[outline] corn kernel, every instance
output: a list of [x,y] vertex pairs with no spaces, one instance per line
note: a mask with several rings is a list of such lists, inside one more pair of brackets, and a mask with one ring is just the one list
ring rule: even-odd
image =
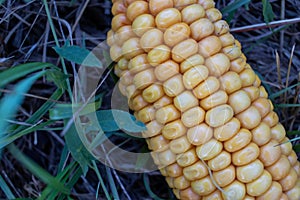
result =
[[205,15],[205,11],[203,7],[201,5],[197,4],[193,4],[186,7],[181,11],[182,17],[182,21],[186,23],[186,24],[190,24],[199,19],[204,17]]
[[250,87],[244,87],[243,90],[247,93],[251,100],[251,102],[257,100],[255,99],[259,98],[259,89],[253,86],[248,86]]
[[133,79],[133,82],[137,89],[143,89],[147,87],[156,81],[153,68],[149,68],[136,74]]
[[230,72],[225,73],[224,75],[220,77],[221,89],[225,90],[226,92],[226,93],[230,94],[240,89],[242,86],[241,80],[239,76],[236,72],[228,71]]
[[212,159],[208,161],[208,165],[210,169],[214,171],[218,171],[223,169],[229,166],[231,162],[231,155],[226,151],[222,151],[221,153]]
[[206,10],[206,14],[209,20],[212,20],[210,21],[215,22],[221,19],[222,18],[222,14],[221,13],[218,9],[214,8],[211,8]]
[[175,7],[180,10],[182,7],[185,7],[190,5],[196,3],[196,0],[174,0],[174,7]]
[[224,143],[224,148],[229,152],[233,152],[237,151],[241,149],[250,143],[251,139],[252,139],[252,135],[250,131],[246,129],[241,129],[234,137],[230,139],[225,142]]
[[209,72],[207,68],[203,65],[198,65],[194,67],[193,67],[184,73],[183,78],[183,83],[186,89],[192,89],[200,83],[206,79],[207,79]]
[[231,118],[232,120],[233,114],[234,114],[232,109],[229,105],[225,104],[213,108],[207,111],[205,118],[205,122],[210,126],[213,127],[217,127],[223,125],[229,121]]
[[138,95],[132,99],[131,98],[129,102],[129,106],[132,110],[136,111],[141,109],[147,106],[148,104],[144,99],[142,96],[143,95]]
[[163,127],[163,125],[159,123],[155,120],[152,121],[147,124],[146,125],[147,130],[145,131],[143,131],[143,137],[147,138],[149,137],[153,137],[161,133],[161,131]]
[[198,99],[191,93],[193,92],[188,91],[184,91],[184,92],[180,94],[174,98],[174,104],[176,108],[182,112],[183,112],[189,109],[198,105]]
[[291,189],[287,191],[286,190],[286,195],[287,195],[289,199],[300,199],[300,181],[298,180],[296,185]]
[[149,14],[143,14],[135,18],[132,24],[132,29],[135,34],[140,37],[146,32],[149,30],[150,30],[155,27],[155,20],[153,16]]
[[201,107],[197,106],[188,110],[183,113],[182,112],[181,120],[183,124],[187,127],[192,127],[197,125],[204,121],[205,116],[205,112]]
[[228,97],[227,93],[221,90],[220,90],[205,98],[200,101],[200,106],[206,110],[208,110],[214,107],[224,104],[228,101]]
[[292,150],[291,154],[288,155],[288,159],[291,165],[292,166],[293,166],[297,163],[299,163],[297,161],[298,157],[297,159],[297,155],[294,150],[293,152]]
[[167,175],[171,177],[178,177],[182,175],[183,173],[183,168],[181,167],[176,163],[175,163],[173,164],[172,164],[168,166],[165,168],[166,170]]
[[250,106],[250,107],[237,115],[235,116],[240,120],[242,127],[249,129],[252,129],[258,126],[261,121],[261,117],[259,112],[254,106]]
[[130,85],[125,88],[125,93],[128,99],[131,99],[135,97],[140,94],[141,94],[140,90],[138,90],[134,84]]
[[125,13],[126,12],[126,8],[123,2],[123,0],[119,0],[115,2],[113,2],[113,3],[111,11],[113,15],[114,16],[121,13]]
[[293,169],[295,168],[290,168],[290,170],[287,176],[286,175],[283,179],[279,180],[280,185],[281,184],[283,191],[287,191],[293,188],[295,185],[298,179],[298,176],[295,170]]
[[289,138],[285,137],[281,142],[280,140],[280,146],[282,154],[286,155],[286,156],[290,155],[290,154],[292,150],[292,145],[290,141],[289,142]]
[[265,193],[258,197],[257,196],[257,200],[264,200],[269,199],[276,200],[280,200],[280,196],[282,195],[282,188],[280,184],[278,182],[274,181],[273,181],[270,187]]
[[268,99],[264,98],[258,98],[258,99],[254,101],[252,105],[255,106],[260,113],[262,118],[264,117],[271,111],[271,107],[269,102]]
[[194,164],[187,167],[183,168],[183,173],[186,178],[191,181],[192,181],[203,178],[204,177],[208,175],[208,171],[205,165],[200,161],[199,161],[195,163]]
[[130,72],[130,73],[135,74],[149,68],[151,68],[151,65],[148,63],[147,56],[146,54],[142,54],[138,55],[130,60],[128,64],[128,68]]
[[118,67],[122,70],[127,70],[128,69],[128,65],[129,61],[123,57],[124,58],[121,58],[118,62]]
[[191,187],[186,188],[188,189],[182,190],[180,192],[180,199],[184,199],[182,200],[189,199],[200,199],[201,197],[193,191]]
[[179,65],[175,62],[171,60],[169,60],[161,64],[156,67],[154,72],[156,77],[159,81],[165,81],[175,75],[179,73]]
[[156,109],[158,109],[170,104],[173,102],[173,99],[170,97],[166,95],[162,97],[154,103],[153,102],[153,107]]
[[247,194],[251,195],[252,196],[259,196],[266,192],[268,190],[272,183],[272,177],[270,173],[268,171],[264,170],[261,176],[252,182],[251,183],[247,183],[246,186],[247,190]]
[[155,117],[158,122],[162,124],[165,124],[172,121],[177,119],[180,118],[180,112],[173,106],[175,105],[168,105],[166,106],[161,108],[156,111],[156,113]]
[[198,52],[204,57],[206,58],[213,55],[217,53],[221,50],[222,46],[222,44],[220,40],[217,36],[209,36],[203,39],[198,43],[199,47],[199,48]]
[[197,87],[193,89],[193,93],[198,99],[202,99],[208,96],[217,91],[220,87],[220,83],[218,79],[212,76],[209,76],[204,82],[200,83]]
[[215,35],[219,36],[224,34],[228,33],[230,28],[229,27],[228,23],[224,20],[220,20],[214,23],[215,31]]
[[213,177],[216,182],[220,187],[224,187],[228,185],[234,181],[236,177],[235,171],[235,167],[232,165],[231,165],[227,167],[226,168],[219,171],[217,171],[213,172]]
[[236,135],[239,130],[241,125],[239,120],[235,117],[230,120],[230,121],[225,124],[214,129],[214,136],[217,140],[221,141],[225,141],[231,138],[235,135]]
[[188,188],[190,185],[190,181],[188,181],[184,176],[180,176],[175,178],[174,179],[174,187],[181,190]]
[[179,43],[173,47],[172,52],[172,59],[177,62],[181,62],[188,58],[189,57],[197,53],[198,51],[198,45],[196,41],[192,39],[188,39]]
[[143,90],[142,95],[146,102],[147,101],[148,103],[152,103],[156,101],[161,98],[161,97],[165,95],[164,94],[163,87],[161,85],[157,84],[153,84]]
[[149,139],[149,145],[153,151],[158,152],[164,151],[168,149],[169,145],[169,141],[165,139],[162,135],[158,135]]
[[140,54],[144,53],[143,49],[140,46],[140,42],[139,44],[140,39],[134,37],[129,39],[125,42],[123,43],[122,48],[122,54],[125,58],[129,60],[130,59]]
[[150,51],[149,50],[147,57],[148,61],[151,65],[156,66],[168,60],[170,60],[169,59],[171,55],[170,48],[168,46],[164,45],[160,45],[155,47]]
[[288,196],[284,193],[283,193],[280,198],[280,200],[289,200]]
[[148,106],[144,108],[137,112],[137,116],[138,120],[143,121],[141,122],[146,123],[155,119],[155,110],[153,106]]
[[266,123],[262,122],[257,126],[257,127],[252,130],[251,131],[253,136],[252,140],[259,146],[261,146],[269,142],[271,138],[271,132],[270,128]]
[[196,152],[199,158],[205,160],[209,160],[215,157],[221,152],[223,148],[223,144],[220,142],[214,139],[212,139],[210,140],[204,144],[199,146],[196,148]]
[[[220,36],[219,37],[220,41],[221,39],[222,47],[224,47],[229,46],[233,44],[234,44],[235,40],[232,34],[228,33],[224,34]],[[232,61],[235,62],[237,61]],[[215,33],[216,35],[216,32]]]
[[237,179],[242,182],[245,183],[249,183],[255,180],[260,176],[261,176],[264,170],[264,166],[262,162],[258,159],[246,165],[242,166],[236,168]]
[[152,14],[155,15],[156,15],[163,10],[168,8],[172,8],[174,5],[173,0],[163,0],[165,1],[157,0],[149,0],[149,8]]
[[122,46],[123,43],[129,39],[136,36],[132,29],[133,28],[129,25],[125,26],[123,26],[118,29],[114,35],[114,39],[117,44],[121,46]]
[[162,166],[167,166],[174,163],[175,161],[176,163],[176,155],[169,149],[165,150],[167,151],[159,152],[158,154],[158,158],[161,165]]
[[176,158],[178,164],[182,167],[186,167],[191,165],[197,161],[197,156],[194,148],[193,148],[189,150],[184,153],[180,154],[177,155]]
[[174,188],[174,178],[172,177],[166,177],[166,181],[168,185],[170,188]]
[[163,136],[167,139],[175,139],[180,137],[186,133],[186,129],[184,125],[183,124],[180,119],[179,119],[165,125],[162,131]]
[[121,27],[125,25],[130,25],[130,21],[126,16],[124,13],[120,13],[116,15],[112,18],[111,26],[113,31],[115,32]]
[[190,25],[191,33],[192,38],[196,40],[196,41],[200,41],[201,39],[206,37],[210,35],[214,32],[214,26],[212,22],[208,19],[206,18],[202,18],[198,20],[197,20]]
[[142,48],[147,52],[148,52],[155,47],[163,44],[163,32],[161,30],[154,28],[151,29],[144,33],[140,39],[140,44],[141,48]]
[[272,127],[276,125],[277,123],[278,125],[279,120],[278,115],[273,111],[269,112],[262,120],[264,122],[270,126],[268,127]]
[[177,74],[179,75],[174,76],[163,83],[163,87],[166,94],[171,97],[174,97],[178,95],[183,92],[185,88],[184,87],[182,79],[182,75],[181,74]]
[[232,61],[231,62],[230,70],[235,71],[233,72],[239,73],[241,72],[245,69],[246,63],[245,59],[244,59],[240,57]]
[[233,44],[235,45],[228,46],[222,49],[222,52],[226,55],[227,55],[231,62],[232,61],[236,59],[239,58],[242,53],[240,48],[237,45]]
[[212,181],[211,180],[209,176],[205,176],[207,177],[197,180],[196,180],[192,182],[191,181],[191,186],[194,192],[195,191],[197,194],[202,195],[207,195],[213,192],[216,188]]
[[290,170],[291,166],[289,162],[289,161],[285,155],[281,155],[281,157],[272,165],[268,167],[266,167],[266,169],[272,176],[273,180],[278,181],[276,180],[280,180],[287,176]]
[[169,27],[174,24],[181,22],[181,12],[174,8],[166,8],[158,13],[155,19],[155,23],[158,28],[161,29],[165,29]]
[[149,12],[148,3],[144,1],[136,1],[132,3],[127,7],[126,15],[128,19],[132,21],[137,17],[140,15],[144,14]]
[[268,94],[264,87],[262,86],[260,86],[259,89],[260,93],[260,97],[267,98],[268,98]]
[[202,197],[202,200],[218,200],[223,199],[222,196],[221,192],[217,189],[215,191],[208,195]]
[[199,145],[204,144],[209,141],[212,137],[213,136],[213,132],[212,128],[208,126],[204,123],[201,124],[196,126],[195,126],[189,129],[188,128],[187,134],[187,138],[190,143],[194,145]]
[[110,49],[110,55],[112,60],[115,61],[119,61],[122,57],[122,48],[116,44],[115,44],[111,46]]
[[260,152],[259,148],[256,144],[251,142],[249,145],[242,149],[238,151],[233,153],[232,156],[232,161],[234,165],[239,166],[245,165],[250,163],[258,158]]
[[[225,54],[221,53],[218,53],[212,56],[207,58],[205,62],[205,64],[208,68],[210,73],[210,75],[218,77],[222,75],[229,70],[230,66],[230,62],[228,58]],[[243,79],[242,80],[243,82]]]
[[229,185],[224,188],[223,187],[224,193],[223,192],[222,195],[224,199],[225,200],[243,200],[245,196],[246,192],[246,190],[245,185],[236,180]]
[[198,65],[203,65],[204,63],[204,59],[200,54],[197,54],[193,55],[186,59],[182,62],[180,64],[180,72],[183,73],[184,73],[191,68]]
[[166,29],[165,33],[164,31],[164,36],[163,36],[165,44],[171,47],[172,47],[176,45],[180,42],[189,38],[190,34],[190,28],[187,24],[183,23],[177,23],[173,25]]

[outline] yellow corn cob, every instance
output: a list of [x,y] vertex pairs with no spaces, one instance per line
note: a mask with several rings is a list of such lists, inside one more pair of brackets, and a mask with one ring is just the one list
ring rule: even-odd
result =
[[286,136],[285,130],[278,120],[278,116],[273,110],[273,106],[260,80],[246,61],[246,57],[241,51],[241,45],[229,32],[229,26],[222,18],[220,11],[214,7],[214,0],[150,0],[146,1],[128,0],[113,0],[112,12],[114,16],[112,22],[112,28],[108,33],[107,41],[110,46],[110,55],[116,63],[115,72],[120,78],[119,87],[121,92],[128,97],[129,106],[134,111],[137,118],[146,124],[147,130],[143,133],[152,152],[152,157],[171,188],[178,199],[212,199],[237,200],[241,199],[278,200],[300,200],[300,165],[290,143]]

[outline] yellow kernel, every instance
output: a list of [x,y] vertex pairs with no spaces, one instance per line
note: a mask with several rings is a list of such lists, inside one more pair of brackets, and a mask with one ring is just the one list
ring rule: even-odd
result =
[[247,129],[252,129],[258,126],[261,121],[261,117],[259,112],[254,106],[250,106],[250,107],[237,115],[235,116],[240,120],[242,127],[243,127]]
[[181,190],[188,188],[190,185],[190,181],[188,181],[184,176],[180,176],[175,178],[174,179],[174,187]]
[[128,64],[128,68],[130,72],[134,74],[142,71],[146,69],[151,67],[151,66],[148,62],[147,58],[147,54],[142,54],[138,55],[130,60]]
[[261,176],[252,182],[251,183],[247,183],[246,186],[247,190],[247,194],[251,195],[252,196],[259,196],[266,192],[270,187],[272,183],[272,177],[270,173],[268,171],[264,170]]
[[[208,68],[210,73],[210,75],[218,77],[222,75],[229,70],[230,66],[230,62],[228,58],[225,54],[221,53],[218,53],[206,59],[205,64]],[[243,79],[242,80],[243,82]]]
[[174,188],[174,181],[173,183],[174,179],[173,177],[166,177],[165,179],[167,183],[170,188]]
[[160,45],[155,47],[150,51],[149,50],[147,57],[148,61],[151,65],[155,66],[164,62],[170,59],[171,53],[170,48],[168,46],[164,45]]
[[180,72],[183,73],[184,73],[191,68],[195,66],[204,64],[204,59],[200,54],[196,54],[194,55],[193,55],[188,58],[182,62],[180,64]]
[[149,146],[152,150],[153,151],[158,152],[165,151],[169,146],[169,141],[166,139],[160,134],[161,135],[158,135],[149,139]]
[[166,95],[164,96],[155,102],[153,104],[154,108],[157,109],[161,108],[172,103],[173,103],[173,99],[170,97]]
[[118,66],[121,70],[125,70],[128,69],[128,62],[129,64],[128,60],[123,57],[124,58],[121,58],[118,62]]
[[163,32],[161,30],[154,28],[151,29],[144,33],[140,39],[140,44],[141,48],[142,48],[147,52],[148,52],[155,47],[163,44]]
[[198,51],[198,45],[196,41],[192,39],[188,39],[179,43],[173,47],[172,52],[172,59],[177,62],[181,62],[188,58],[189,57],[197,53]]
[[183,171],[182,167],[180,167],[177,163],[173,163],[175,164],[172,164],[168,166],[164,169],[166,169],[167,176],[173,177],[177,177],[182,175],[183,174],[182,170]]
[[146,102],[147,101],[148,103],[152,103],[156,101],[164,95],[164,92],[162,86],[158,84],[153,84],[143,90],[142,95]]
[[278,125],[279,120],[278,115],[273,111],[269,112],[262,120],[264,122],[270,126],[268,127],[272,127],[276,125],[277,123]]
[[290,168],[290,170],[286,177],[282,178],[284,179],[279,180],[280,185],[281,184],[283,191],[287,191],[293,188],[295,185],[298,179],[298,176],[295,170],[293,169],[295,168]]
[[137,89],[141,89],[145,88],[150,85],[154,83],[156,80],[154,73],[154,72],[153,68],[149,68],[136,74],[133,79],[133,82]]
[[222,151],[221,153],[212,159],[208,161],[208,165],[210,169],[214,171],[218,171],[223,169],[229,166],[231,162],[231,154],[230,154],[226,151]]
[[179,73],[179,65],[175,62],[171,60],[169,60],[161,64],[156,67],[155,68],[155,74],[156,78],[160,81],[165,81],[175,75]]
[[214,23],[215,30],[215,34],[218,36],[228,33],[230,28],[229,27],[228,23],[224,20],[220,20]]
[[213,8],[215,5],[215,1],[213,0],[198,0],[198,3],[203,6],[204,10],[205,9]]
[[155,120],[154,120],[150,122],[146,125],[147,130],[145,131],[143,131],[143,137],[148,138],[148,137],[152,137],[158,135],[160,132],[161,134],[161,131],[163,127],[163,125],[159,123]]
[[178,95],[185,90],[182,79],[182,75],[180,74],[177,75],[172,77],[163,83],[163,87],[166,94],[171,97],[174,97]]
[[186,152],[191,146],[191,142],[190,144],[186,137],[187,136],[182,136],[182,137],[175,139],[170,142],[170,149],[173,153],[178,154]]
[[122,0],[124,1],[124,5],[127,7],[134,2],[138,0]]
[[240,48],[237,45],[233,44],[235,45],[228,46],[223,48],[222,51],[225,55],[227,55],[231,62],[232,61],[235,59],[239,58],[241,54],[242,53]]
[[131,98],[129,102],[129,106],[132,110],[136,111],[141,109],[148,105],[148,104],[144,99],[142,96],[143,95],[138,95],[132,99]]
[[174,0],[149,0],[149,8],[152,14],[155,15],[156,15],[163,10],[167,8],[172,8],[174,6],[173,1]]
[[287,191],[286,190],[286,195],[287,195],[289,199],[300,199],[300,183],[299,178],[295,186],[291,189]]
[[114,41],[115,39],[114,43],[115,42],[121,46],[122,46],[124,42],[133,37],[136,37],[135,33],[133,31],[131,26],[129,25],[125,25],[127,26],[123,26],[118,29],[114,35]]
[[200,83],[206,79],[207,79],[209,72],[207,68],[203,65],[198,65],[194,67],[193,67],[184,73],[183,78],[183,83],[186,89],[192,89]]
[[278,182],[274,181],[273,181],[270,187],[265,193],[258,197],[257,196],[257,200],[265,200],[269,199],[276,200],[280,200],[280,198],[282,194],[282,188],[280,184]]
[[184,153],[180,154],[176,156],[177,163],[182,167],[186,167],[191,165],[197,161],[198,160],[195,150],[195,148],[193,148],[189,150]]
[[212,137],[213,136],[213,132],[212,128],[208,126],[204,123],[201,124],[196,126],[195,126],[191,128],[187,131],[187,138],[190,143],[194,145],[199,145],[204,144],[209,141]]
[[231,62],[230,70],[234,71],[234,72],[238,73],[242,72],[245,68],[246,64],[246,60],[241,57],[238,58],[232,61]]
[[116,44],[113,44],[110,48],[110,56],[113,61],[119,61],[122,57],[123,56],[122,53],[122,48]]
[[144,1],[136,1],[132,3],[127,7],[126,15],[128,19],[132,21],[137,17],[140,15],[144,14],[149,12],[148,5],[148,3]]
[[213,108],[207,111],[205,118],[205,122],[210,126],[215,128],[216,127],[223,125],[228,122],[232,118],[234,114],[232,109],[229,105],[225,104]]
[[231,165],[227,167],[226,168],[219,171],[217,171],[213,172],[213,175],[214,179],[216,182],[220,187],[224,187],[228,185],[235,180],[235,175],[236,177],[235,171],[235,167],[232,165]]
[[247,93],[251,100],[252,101],[257,100],[255,99],[259,98],[259,90],[258,88],[253,86],[248,86],[250,87],[244,87],[243,90]]
[[170,140],[171,139],[175,139],[180,137],[186,133],[186,129],[184,125],[183,124],[180,119],[179,119],[165,125],[163,129],[162,128],[162,133],[165,138]]
[[188,39],[190,35],[190,27],[185,23],[177,23],[166,29],[166,30],[164,33],[164,40],[165,44],[171,47],[175,46],[175,45],[184,40]]
[[240,77],[242,81],[242,86],[245,87],[250,86],[254,83],[255,79],[255,75],[256,76],[253,70],[249,68],[244,69],[240,74]]
[[229,152],[233,152],[237,151],[241,149],[250,143],[251,139],[252,139],[252,135],[250,131],[246,129],[241,129],[235,136],[225,142],[224,143],[224,148]]
[[193,89],[193,93],[198,99],[202,99],[212,94],[217,91],[220,87],[220,83],[218,79],[216,77],[210,76],[205,80],[205,81],[201,83],[196,87]]
[[191,33],[192,38],[196,40],[196,41],[200,41],[201,39],[206,37],[210,35],[214,32],[214,26],[212,22],[208,19],[206,18],[202,18],[200,19],[195,21],[190,25]]
[[198,99],[191,93],[193,92],[188,91],[184,91],[184,92],[180,94],[174,98],[174,104],[176,108],[182,112],[183,112],[189,109],[198,105]]
[[280,200],[289,200],[288,196],[284,193],[283,192],[280,198]]
[[140,37],[146,32],[151,29],[155,27],[155,22],[154,17],[150,14],[143,14],[135,18],[132,24],[132,29],[135,34]]
[[208,195],[202,197],[202,200],[216,200],[223,199],[222,196],[221,192],[219,191],[221,190],[216,189],[215,191]]
[[199,51],[198,51],[202,56],[206,58],[207,57],[211,56],[217,53],[221,50],[222,46],[221,42],[219,38],[213,35],[214,36],[210,36],[203,39],[198,43],[199,47]]
[[239,76],[236,72],[230,71],[220,77],[221,89],[225,90],[228,94],[230,94],[240,89],[242,86],[241,80]]
[[122,47],[122,56],[123,54],[125,58],[129,60],[130,59],[138,55],[143,53],[144,52],[142,48],[140,47],[139,40],[140,42],[139,38],[134,37],[129,39],[125,42],[124,43]]
[[217,140],[221,141],[225,141],[231,138],[235,135],[236,135],[239,130],[240,130],[240,125],[241,127],[240,121],[236,118],[232,118],[231,120],[222,126],[218,127],[214,129],[214,136]]
[[181,11],[182,17],[182,21],[188,24],[190,24],[199,19],[204,17],[205,15],[205,11],[203,7],[201,5],[197,4],[194,4],[187,6]]
[[227,102],[228,98],[228,97],[227,93],[221,90],[220,90],[201,100],[200,103],[201,107],[205,109],[206,110],[210,109],[219,105],[225,104]]
[[203,178],[204,177],[208,175],[208,171],[206,166],[200,161],[199,161],[195,163],[194,164],[187,167],[183,168],[183,173],[186,178],[191,181],[192,181]]
[[180,197],[180,191],[182,191],[178,189],[174,189],[172,190],[176,198],[179,199]]
[[166,149],[168,150],[159,153],[158,156],[159,161],[161,166],[167,166],[174,163],[175,161],[176,163],[176,156],[170,149]]
[[271,110],[271,106],[268,99],[264,98],[259,98],[253,102],[252,105],[256,107],[260,113],[262,118],[266,116]]
[[133,76],[130,72],[126,70],[126,72],[122,73],[122,75],[120,77],[120,83],[127,86],[133,83]]
[[191,187],[186,188],[188,189],[182,190],[180,192],[180,198],[177,199],[200,199],[201,197],[193,191]]
[[264,98],[268,98],[268,94],[264,87],[262,86],[259,87],[260,95],[259,96]]
[[223,47],[224,47],[234,44],[235,39],[232,34],[228,33],[224,34],[220,36],[219,37],[219,38],[221,41]]
[[252,130],[251,131],[253,136],[252,140],[259,146],[261,146],[269,142],[271,138],[271,132],[270,128],[266,123],[262,122],[257,126],[257,127]]
[[125,13],[126,12],[126,8],[123,2],[123,0],[119,0],[114,2],[113,3],[111,11],[113,15],[114,16],[121,13]]
[[225,200],[243,200],[245,196],[246,192],[246,189],[244,184],[239,182],[240,181],[235,180],[229,185],[223,188],[224,192],[223,191],[222,195],[224,199]]
[[206,10],[206,14],[210,21],[215,22],[221,19],[222,18],[222,14],[221,13],[218,9],[214,8],[211,8]]
[[273,180],[278,180],[282,179],[287,176],[290,170],[291,166],[288,159],[285,155],[281,155],[281,157],[272,165],[268,167],[266,167],[266,169],[272,176]]
[[249,145],[242,149],[238,151],[233,153],[232,156],[232,163],[237,166],[240,166],[248,164],[253,161],[257,159],[259,155],[260,151],[259,147],[254,143],[251,142]]
[[264,170],[264,166],[262,162],[258,159],[246,165],[242,166],[236,168],[237,178],[240,181],[244,183],[249,183],[253,181],[259,177],[260,176],[261,176]]
[[125,96],[126,96],[126,87],[128,87],[119,82],[118,84],[118,88],[121,94]]
[[204,121],[205,113],[205,112],[201,107],[197,106],[186,111],[182,114],[181,119],[182,123],[187,127],[192,127],[199,124]]
[[135,85],[133,84],[128,86],[125,88],[125,94],[129,100],[130,99],[135,97],[142,92],[139,91],[141,90],[137,90]]
[[293,151],[288,155],[288,159],[291,165],[292,166],[293,166],[297,163],[299,163],[297,159],[298,159],[297,154],[296,155],[295,151]]
[[280,140],[280,146],[282,154],[286,155],[286,156],[290,155],[290,154],[292,150],[292,145],[290,141],[289,142],[289,138],[285,137],[281,142]]
[[202,195],[207,195],[213,192],[216,188],[212,181],[211,182],[210,176],[206,176],[206,177],[199,180],[198,180],[191,182],[191,186],[194,192],[195,191],[197,194]]
[[177,119],[180,118],[180,112],[172,105],[168,105],[166,106],[161,108],[157,110],[156,115],[155,114],[156,119],[159,123],[164,124]]
[[155,110],[153,106],[148,106],[144,108],[139,111],[138,110],[137,116],[138,120],[143,121],[141,122],[146,123],[150,121],[154,120],[155,116]]
[[223,144],[220,142],[214,139],[212,139],[210,140],[204,144],[196,148],[196,152],[199,158],[205,160],[209,160],[215,157],[221,152],[223,148]]
[[107,43],[110,47],[114,44],[115,44],[116,41],[114,37],[115,36],[115,32],[110,29],[107,33],[107,37],[106,41]]
[[130,25],[130,22],[124,13],[121,13],[116,15],[112,18],[111,27],[114,32],[115,32],[121,27],[126,25]]
[[253,82],[253,86],[258,87],[261,85],[261,81],[259,77],[258,76],[257,74],[256,77],[254,84]]
[[181,12],[174,8],[166,8],[158,13],[155,19],[156,26],[160,29],[165,29],[169,27],[174,24],[181,22]]
[[176,9],[182,9],[180,8],[185,7],[192,4],[196,3],[196,0],[174,0],[174,7],[178,8]]

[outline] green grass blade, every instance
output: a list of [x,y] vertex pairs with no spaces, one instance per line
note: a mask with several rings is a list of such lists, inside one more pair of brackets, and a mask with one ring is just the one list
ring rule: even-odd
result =
[[252,1],[250,0],[235,0],[234,2],[228,5],[221,10],[221,11],[223,14],[232,13],[230,12],[234,11],[239,8],[250,3]]
[[271,99],[275,99],[275,98],[280,96],[289,90],[294,89],[292,88],[296,87],[300,85],[300,82],[299,82],[296,84],[292,85],[277,92],[270,95],[269,98]]
[[6,195],[7,199],[15,199],[15,197],[8,186],[5,181],[0,174],[0,187],[4,193]]
[[112,191],[113,198],[116,199],[120,199],[115,182],[112,175],[111,170],[108,166],[105,166],[106,170],[106,172],[107,176],[111,191]]
[[283,108],[287,108],[300,107],[300,104],[276,104],[273,106]]
[[7,146],[7,148],[13,157],[17,160],[24,165],[24,167],[30,171],[30,172],[41,180],[45,183],[50,186],[54,189],[64,194],[70,194],[70,190],[67,188],[60,182],[45,170],[32,160],[29,158],[18,149],[14,144],[11,144]]
[[145,173],[144,172],[143,177],[144,185],[148,193],[152,199],[157,200],[162,200],[164,199],[160,198],[154,193],[153,192],[150,187],[149,180],[149,178],[147,174]]
[[273,21],[274,17],[274,13],[272,7],[272,5],[271,5],[269,0],[262,0],[263,8],[263,12],[264,20],[267,24],[272,21]]
[[111,198],[107,189],[105,185],[102,177],[100,172],[99,171],[95,161],[92,161],[93,169],[95,172],[99,180],[99,182],[102,188],[107,200],[110,200]]
[[21,103],[22,103],[24,99],[24,95],[23,94],[27,92],[35,81],[37,79],[44,74],[44,72],[40,72],[30,77],[19,82],[15,87],[12,93],[5,95],[3,99],[1,100],[0,105],[0,114],[1,112],[0,119],[0,138],[2,138],[6,133],[6,128],[8,124],[7,120],[13,117]]
[[32,63],[22,64],[15,67],[13,67],[1,72],[0,75],[0,87],[2,87],[10,82],[14,81],[27,75],[33,72],[38,71],[44,69],[48,67],[54,68],[59,70],[59,68],[58,68],[52,64],[48,63],[34,62],[36,63]]

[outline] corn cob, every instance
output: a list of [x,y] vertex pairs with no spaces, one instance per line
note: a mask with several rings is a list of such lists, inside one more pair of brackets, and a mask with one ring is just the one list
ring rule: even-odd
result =
[[278,200],[295,200],[300,199],[300,165],[288,139],[284,128],[279,122],[278,116],[273,110],[273,106],[259,78],[252,69],[241,50],[241,44],[230,34],[228,24],[223,20],[220,11],[214,7],[214,0],[113,0],[112,15],[112,27],[107,36],[107,42],[110,47],[111,58],[116,62],[115,73],[120,77],[119,88],[122,94],[127,95],[129,107],[134,111],[136,118],[145,123],[147,128],[143,135],[146,139],[154,161],[159,168],[162,174],[178,199],[212,199],[237,200],[241,199]]

